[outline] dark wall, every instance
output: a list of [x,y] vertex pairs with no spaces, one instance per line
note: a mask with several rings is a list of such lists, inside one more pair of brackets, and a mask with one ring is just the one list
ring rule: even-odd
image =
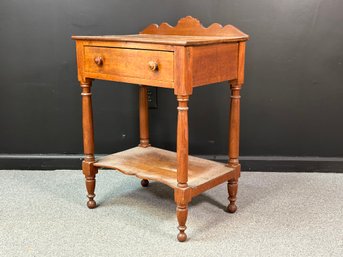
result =
[[[252,37],[247,45],[246,80],[242,95],[241,154],[255,156],[342,156],[343,150],[343,14],[343,0],[304,0],[300,1],[246,0],[217,1],[197,0],[168,1],[164,0],[129,0],[125,1],[113,0],[0,0],[0,49],[1,63],[0,76],[1,80],[0,107],[0,153],[82,153],[80,89],[77,80],[74,42],[70,39],[71,35],[124,34],[137,33],[150,23],[170,22],[173,26],[180,17],[191,15],[200,19],[205,26],[215,22],[234,25]],[[96,153],[108,153],[136,145],[138,141],[137,87],[133,85],[95,81],[93,89],[94,97]],[[190,149],[192,154],[225,154],[227,150],[228,110],[228,83],[196,89],[190,101]],[[171,149],[175,148],[176,102],[172,91],[158,89],[158,110],[150,110],[151,124],[151,140],[154,145]]]

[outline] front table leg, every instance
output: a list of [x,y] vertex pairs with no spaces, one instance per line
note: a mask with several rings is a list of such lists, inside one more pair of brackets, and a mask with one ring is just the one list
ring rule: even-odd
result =
[[240,175],[240,166],[238,156],[239,158],[239,144],[240,122],[240,95],[241,85],[235,81],[230,84],[231,90],[230,112],[229,127],[230,131],[229,132],[229,160],[228,165],[235,168],[235,177],[228,181],[228,190],[229,198],[228,196],[229,204],[226,210],[230,213],[234,213],[237,209],[236,202],[236,198],[238,187],[238,179]]
[[94,135],[93,122],[91,92],[91,79],[86,79],[85,81],[81,81],[80,84],[82,91],[81,95],[82,97],[82,117],[83,137],[84,155],[84,159],[82,163],[82,169],[86,179],[86,187],[88,194],[87,193],[88,200],[87,204],[88,208],[92,209],[96,207],[96,202],[94,201],[95,193],[94,195],[95,185],[95,177],[97,172],[97,168],[93,166],[95,161],[94,154]]
[[186,241],[187,237],[187,235],[185,232],[186,228],[186,223],[188,212],[188,208],[187,204],[178,204],[176,208],[177,218],[179,225],[179,227],[178,225],[179,232],[177,236],[178,241],[182,242]]
[[177,238],[180,242],[186,241],[187,237],[185,232],[186,228],[186,223],[188,212],[188,203],[191,199],[190,190],[187,183],[188,179],[188,102],[189,96],[182,96],[178,95],[177,97],[178,105],[177,110],[178,110],[177,133],[177,187],[175,190],[175,201],[177,205],[176,210],[177,218],[179,225],[178,227],[179,231]]

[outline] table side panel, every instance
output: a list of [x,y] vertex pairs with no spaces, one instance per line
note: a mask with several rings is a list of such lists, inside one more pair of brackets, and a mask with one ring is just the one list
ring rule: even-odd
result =
[[190,48],[190,50],[192,61],[193,86],[195,87],[224,81],[232,80],[237,78],[238,66],[238,43],[231,43],[227,44],[220,44],[204,46],[195,46]]

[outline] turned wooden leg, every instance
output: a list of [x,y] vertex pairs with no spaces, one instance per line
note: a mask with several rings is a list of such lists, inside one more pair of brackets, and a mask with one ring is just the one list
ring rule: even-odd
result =
[[240,100],[241,96],[240,95],[241,85],[240,85],[233,83],[231,85],[231,98],[230,105],[229,128],[229,163],[227,163],[231,166],[238,166],[239,164],[239,148],[240,126]]
[[[148,107],[148,101],[147,90],[147,86],[140,85],[139,88],[139,115],[140,135],[140,141],[139,146],[145,148],[150,146],[149,139],[149,128]],[[142,179],[141,182],[142,187],[148,187],[149,183],[150,182],[146,179]]]
[[240,125],[240,95],[241,85],[234,81],[231,85],[231,99],[230,104],[229,135],[229,157],[228,166],[234,168],[235,176],[234,178],[228,181],[228,192],[229,196],[228,198],[230,202],[227,208],[228,213],[234,213],[237,209],[236,202],[236,198],[238,187],[238,179],[240,175],[239,152],[239,147]]
[[139,146],[145,148],[150,146],[149,141],[149,129],[148,108],[148,104],[147,87],[140,84],[139,89],[139,114],[140,134],[140,142]]
[[177,133],[177,177],[178,187],[183,188],[188,187],[187,183],[188,179],[188,140],[189,136],[188,131],[188,104],[189,96],[177,96],[178,105],[177,110],[178,110]]
[[176,210],[177,218],[179,226],[178,225],[179,232],[177,236],[178,241],[182,242],[186,241],[187,237],[186,232],[185,234],[188,209],[187,205],[191,198],[190,189],[187,184],[188,178],[188,96],[177,96],[178,104],[177,110],[178,110],[177,137],[177,187],[175,190],[175,200],[177,205]]
[[88,194],[87,195],[88,199],[87,206],[88,208],[92,209],[96,207],[96,202],[94,200],[95,195],[94,193],[96,181],[95,180],[95,175],[93,176],[86,176],[86,186]]
[[178,225],[179,232],[177,236],[178,241],[182,242],[186,241],[187,237],[185,231],[187,227],[186,226],[186,222],[188,213],[188,209],[187,205],[183,205],[179,204],[181,205],[177,205],[176,210],[177,218],[179,226]]
[[236,202],[236,198],[238,187],[238,180],[237,179],[229,180],[227,185],[229,197],[228,196],[229,204],[227,208],[227,211],[230,213],[235,213],[237,209]]
[[86,79],[85,81],[81,81],[80,84],[82,91],[81,95],[82,97],[82,118],[83,136],[84,156],[84,160],[82,163],[82,169],[86,179],[86,187],[88,194],[87,193],[88,200],[87,204],[88,208],[92,209],[96,207],[96,202],[94,201],[95,193],[94,195],[95,183],[95,175],[97,172],[97,168],[92,165],[95,161],[94,154],[94,136],[93,121],[91,91],[91,79]]

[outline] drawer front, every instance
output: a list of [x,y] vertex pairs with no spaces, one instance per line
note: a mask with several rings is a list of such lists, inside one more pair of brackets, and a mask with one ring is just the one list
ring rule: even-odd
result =
[[173,52],[137,49],[116,48],[106,47],[98,47],[86,46],[84,50],[84,72],[102,75],[111,75],[123,78],[137,78],[158,81],[173,81]]

